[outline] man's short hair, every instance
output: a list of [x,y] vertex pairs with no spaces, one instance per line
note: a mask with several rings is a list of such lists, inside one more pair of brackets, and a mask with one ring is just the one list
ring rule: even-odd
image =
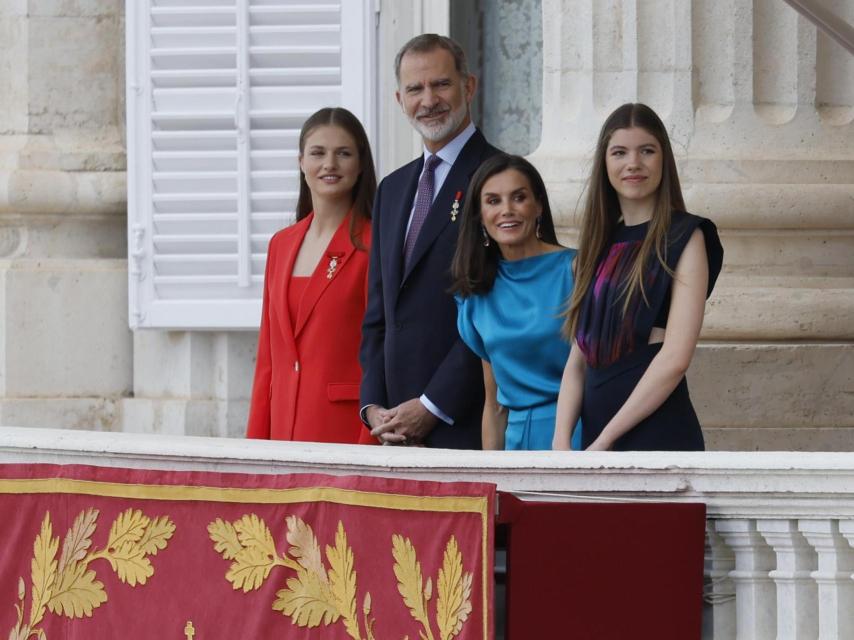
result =
[[443,49],[449,52],[454,60],[456,71],[464,78],[469,77],[469,72],[465,53],[460,45],[451,38],[431,33],[417,35],[411,39],[400,49],[395,58],[394,65],[395,76],[398,84],[400,83],[400,69],[403,56],[408,52],[419,53],[426,53],[438,49]]

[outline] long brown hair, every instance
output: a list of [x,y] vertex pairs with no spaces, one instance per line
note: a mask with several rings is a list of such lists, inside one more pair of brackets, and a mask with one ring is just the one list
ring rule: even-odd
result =
[[607,177],[606,152],[612,135],[619,129],[639,127],[655,137],[662,150],[662,175],[651,220],[623,287],[623,314],[625,314],[631,301],[639,294],[648,305],[644,283],[645,267],[653,253],[666,271],[673,274],[666,262],[666,240],[673,209],[684,211],[685,207],[674,156],[666,129],[658,115],[648,106],[638,103],[628,103],[619,107],[607,118],[600,131],[590,176],[586,186],[586,197],[581,219],[578,254],[576,258],[575,283],[566,314],[563,330],[567,338],[572,339],[577,331],[581,304],[593,282],[598,262],[622,216],[618,195]]
[[453,283],[450,291],[464,297],[489,292],[493,287],[501,254],[496,242],[484,247],[481,217],[481,193],[485,183],[492,177],[507,170],[516,170],[527,178],[534,198],[542,208],[539,223],[539,238],[549,244],[558,245],[554,224],[546,190],[542,177],[532,164],[520,156],[497,154],[484,161],[472,177],[465,197],[456,249],[451,268]]
[[[365,249],[359,238],[363,226],[370,220],[376,188],[376,175],[370,146],[365,130],[355,115],[345,108],[337,107],[327,107],[317,111],[308,118],[303,125],[299,137],[299,157],[303,156],[306,138],[318,127],[330,125],[340,127],[352,137],[356,144],[360,166],[360,174],[352,190],[352,204],[349,231],[351,240],[357,249]],[[304,173],[300,169],[300,178],[299,193],[296,211],[296,221],[303,220],[313,209],[312,197]]]

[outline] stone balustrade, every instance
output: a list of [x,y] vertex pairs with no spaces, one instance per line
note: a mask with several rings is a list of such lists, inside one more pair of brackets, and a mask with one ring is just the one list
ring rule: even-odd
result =
[[443,481],[486,481],[523,499],[566,501],[634,501],[705,502],[708,516],[707,582],[703,637],[716,640],[815,639],[854,638],[854,453],[777,453],[773,452],[639,453],[478,452],[254,441],[232,439],[13,428],[0,431],[0,463],[86,464],[134,468],[252,473],[304,473],[359,474]]

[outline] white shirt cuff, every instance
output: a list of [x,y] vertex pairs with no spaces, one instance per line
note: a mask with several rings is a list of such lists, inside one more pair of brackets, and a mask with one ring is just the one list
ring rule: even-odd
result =
[[453,425],[455,421],[440,410],[426,395],[422,394],[419,399],[421,403],[425,406],[429,412],[442,421],[449,425]]

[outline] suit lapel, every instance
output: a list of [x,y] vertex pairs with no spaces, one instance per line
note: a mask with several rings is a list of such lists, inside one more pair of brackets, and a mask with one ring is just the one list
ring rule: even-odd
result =
[[[339,226],[321,257],[309,281],[299,305],[294,331],[295,339],[300,334],[318,301],[331,282],[338,277],[355,249],[349,234],[349,228],[350,216],[348,215]],[[336,264],[332,272],[332,278],[328,277],[331,263],[334,258]]]
[[294,333],[294,318],[290,318],[290,311],[288,301],[289,287],[296,259],[306,233],[313,217],[313,213],[294,225],[295,234],[287,245],[283,247],[285,253],[283,257],[281,277],[281,283],[278,290],[274,292],[277,299],[282,334],[288,337],[293,344]]
[[470,178],[479,165],[485,140],[479,131],[475,131],[460,153],[447,176],[436,198],[418,236],[409,264],[401,280],[402,284],[439,235],[450,222],[451,207],[457,192],[465,193]]

